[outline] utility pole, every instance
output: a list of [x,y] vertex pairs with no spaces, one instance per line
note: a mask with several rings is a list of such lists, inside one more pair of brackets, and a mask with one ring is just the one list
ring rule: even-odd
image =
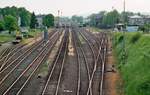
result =
[[58,26],[59,28],[60,20],[60,10],[58,10]]
[[123,64],[127,63],[126,62],[126,50],[125,39],[126,25],[126,20],[125,22],[126,18],[126,13],[125,15],[126,9],[126,1],[124,0],[123,5],[123,13],[124,11],[123,20],[124,25],[123,34],[123,50],[122,54],[123,52],[122,58],[123,56]]
[[60,33],[60,10],[58,10],[58,30]]

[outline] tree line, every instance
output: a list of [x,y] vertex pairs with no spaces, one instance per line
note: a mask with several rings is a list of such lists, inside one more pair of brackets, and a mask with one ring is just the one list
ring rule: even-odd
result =
[[115,24],[120,23],[124,23],[124,21],[127,25],[129,17],[130,16],[132,16],[138,13],[128,12],[123,13],[125,12],[120,13],[116,10],[113,10],[109,12],[105,11],[102,11],[98,13],[90,15],[89,17],[88,15],[88,19],[90,19],[89,25],[90,24],[92,26],[103,28],[110,28],[114,27]]
[[[10,34],[11,32],[12,31],[19,30],[19,26],[22,27],[31,27],[29,28],[33,29],[38,27],[38,22],[36,16],[34,12],[32,13],[25,9],[26,8],[20,7],[22,8],[18,8],[14,6],[12,7],[10,7],[0,8],[0,31],[7,30],[9,30]],[[46,27],[50,27],[54,26],[54,16],[51,14],[47,14],[49,15],[44,15],[43,20],[43,25],[48,26]],[[20,25],[18,25],[18,21],[20,20]]]

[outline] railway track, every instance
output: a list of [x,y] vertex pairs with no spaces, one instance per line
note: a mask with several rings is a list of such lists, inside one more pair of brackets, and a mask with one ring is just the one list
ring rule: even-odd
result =
[[81,48],[81,43],[78,37],[77,31],[74,31],[77,29],[73,29],[72,34],[73,35],[74,47],[76,51],[77,58],[78,68],[78,79],[77,94],[75,95],[86,95],[88,84],[90,77],[89,68],[87,63],[87,59],[84,52],[82,46]]
[[84,28],[83,27],[83,32],[85,36],[86,36],[89,41],[90,43],[91,41],[91,45],[92,43],[94,48],[95,48],[96,53],[94,54],[98,54],[97,51],[99,50],[100,44],[98,38],[94,35],[98,35],[96,34],[94,34],[89,31],[88,31]]
[[[93,70],[90,78],[88,90],[86,94],[83,95],[104,95],[103,92],[103,84],[104,80],[105,66],[106,61],[107,45],[107,37],[105,33],[101,33],[97,35],[99,35],[97,39],[95,38],[94,37],[95,42],[97,45],[97,47],[95,46],[93,41],[89,41],[92,40],[87,38],[92,38],[92,34],[89,32],[85,32],[82,28],[80,31],[80,35],[82,35],[82,36],[87,42],[89,46],[93,53],[93,56],[97,58],[93,59],[95,60],[94,63],[94,68],[90,70]],[[94,48],[97,49],[98,53],[97,54],[94,52]]]
[[[83,48],[85,48],[85,49],[82,50],[84,51],[85,53],[88,53],[86,54],[87,60],[88,62],[87,62],[88,63],[87,66],[89,70],[90,76],[91,77],[92,72],[94,68],[94,65],[96,61],[95,60],[96,60],[96,57],[97,55],[96,55],[97,53],[95,51],[94,43],[88,40],[88,38],[90,38],[91,36],[88,35],[88,36],[84,33],[84,30],[82,29],[79,31],[79,34],[82,36],[83,39],[86,41],[87,44],[87,46],[85,46]],[[86,49],[86,48],[88,48]],[[89,59],[89,60],[88,60]]]
[[[83,28],[71,27],[73,28],[66,28],[61,41],[60,46],[53,62],[49,67],[48,75],[47,75],[46,79],[44,78],[45,81],[40,88],[39,94],[42,95],[104,95],[103,87],[105,80],[104,78],[105,74],[105,68],[107,52],[107,47],[108,41],[107,34],[102,32],[103,33],[99,33],[95,36],[91,33],[87,31]],[[41,64],[45,62],[54,46],[61,34],[61,32],[56,32],[54,31],[49,35],[50,39],[45,44],[43,40],[39,41],[29,47],[24,48],[24,46],[23,45],[12,49],[12,51],[8,53],[5,57],[5,59],[3,65],[1,65],[0,74],[0,95],[23,95],[25,91],[28,91],[26,89],[31,80],[36,76],[38,71],[42,65]],[[68,84],[66,79],[64,82],[64,78],[69,77],[67,73],[76,75],[72,76],[76,79],[73,81],[69,81]],[[69,45],[70,40],[71,40],[73,49],[75,54],[70,56],[68,53],[70,48]],[[70,63],[67,63],[68,57],[74,57],[75,61],[77,61],[72,64]],[[67,72],[66,68],[69,68],[66,66],[71,66],[70,69],[72,68],[71,72]],[[68,87],[68,90],[64,89],[67,83]],[[69,84],[71,90],[69,90]],[[71,86],[73,84],[76,86]]]
[[[55,38],[56,40],[55,36],[56,38],[58,33],[56,33],[52,36],[51,34],[52,38],[45,44],[42,40],[38,45],[35,45],[35,49],[31,50],[33,51],[28,51],[31,53],[29,53],[24,57],[23,55],[23,59],[20,60],[14,64],[8,65],[8,67],[7,67],[1,72],[0,73],[2,75],[1,77],[0,84],[1,94],[4,95],[6,94],[7,95],[7,93],[12,92],[12,88],[15,87],[18,82],[22,76],[24,76],[26,72],[30,71],[30,68],[33,66],[30,64],[34,64],[37,63],[37,59],[40,63],[39,57],[40,59],[40,55],[44,54],[42,53],[46,51],[45,47],[47,47],[54,42],[49,41]],[[48,52],[44,53],[45,54]],[[41,60],[43,60],[42,58]],[[54,41],[55,43],[55,40]]]
[[[3,67],[1,67],[0,75],[2,76],[5,75],[16,66],[17,68],[17,65],[20,65],[22,61],[26,59],[30,54],[31,56],[32,51],[37,49],[39,47],[37,46],[43,45],[41,44],[45,41],[43,40],[41,40],[35,43],[29,47],[22,50],[23,49],[20,49],[8,59],[8,60],[3,63]],[[52,36],[54,32],[51,32],[49,35],[50,38]],[[1,79],[2,78],[4,77],[0,77],[0,81]]]
[[100,40],[101,43],[100,48],[98,52],[99,52],[97,57],[95,67],[93,71],[89,86],[89,88],[92,88],[92,95],[103,95],[103,89],[104,77],[105,69],[106,59],[107,45],[107,38],[106,34],[101,34],[103,35],[101,39]]
[[[0,71],[5,67],[7,62],[11,60],[15,60],[15,58],[17,58],[21,53],[21,50],[25,50],[25,45],[27,44],[20,44],[15,46],[10,50],[9,54],[8,52],[5,56],[1,55],[4,57],[0,60],[1,67],[0,65]],[[18,56],[17,55],[18,53]]]
[[70,29],[67,29],[64,34],[64,36],[61,43],[58,53],[54,62],[53,61],[53,65],[50,69],[45,85],[43,88],[42,93],[41,91],[41,95],[57,95],[58,93],[61,80],[62,74],[64,68],[64,64],[67,56],[68,49],[69,33],[68,34],[69,30]]

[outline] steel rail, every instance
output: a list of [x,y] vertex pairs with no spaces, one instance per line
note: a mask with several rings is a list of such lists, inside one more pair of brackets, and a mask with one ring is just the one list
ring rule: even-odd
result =
[[104,48],[104,57],[102,63],[102,71],[100,85],[100,94],[98,95],[103,95],[103,91],[104,79],[105,67],[106,61],[107,47],[108,40],[109,39],[105,38],[105,42],[104,45],[105,43]]
[[[91,78],[89,85],[89,91],[92,85],[93,79],[96,71],[99,58],[102,60],[101,49],[102,51],[102,45],[104,42],[103,38],[102,40],[101,38],[100,45],[97,57],[96,58],[96,64],[94,64],[94,67]],[[92,91],[92,93],[93,93],[93,92]]]
[[54,43],[53,42],[49,50],[44,56],[42,59],[43,60],[40,60],[39,64],[37,66],[34,70],[30,75],[28,78],[21,87],[19,91],[18,91],[16,95],[19,95],[21,92],[25,87],[35,73],[36,71],[39,67],[44,59],[53,48],[53,47],[58,39],[60,37],[56,38],[56,42],[55,40]]
[[[43,49],[42,50],[38,55],[32,62],[32,63],[27,66],[26,68],[21,74],[13,83],[4,93],[3,95],[7,95],[7,94],[11,89],[19,80],[32,66],[36,61],[36,59],[37,61],[40,56],[41,56],[42,52],[43,54],[44,52],[50,43],[51,41],[47,43],[46,42],[46,46],[42,48],[45,48]],[[51,39],[54,37],[55,37],[56,33],[54,36],[53,35]]]
[[[31,54],[33,54],[31,53],[35,51],[34,50],[36,50],[37,46],[38,47],[43,44],[42,41],[41,43],[36,46],[36,47],[32,52],[30,52],[26,55],[28,56],[25,56],[20,62],[19,60],[19,64],[18,62],[16,66],[15,64],[15,68],[14,66],[10,71],[11,72],[9,72],[1,79],[0,84],[1,85],[8,77],[16,68],[20,65],[23,61],[24,60]],[[11,66],[9,65],[4,69],[2,69],[4,70],[0,72],[0,75],[3,74],[4,71],[7,70],[8,66]],[[50,38],[52,38],[58,33],[56,33]]]
[[[69,33],[68,33],[67,42],[66,40],[66,44],[65,48],[66,46],[64,56],[62,63],[61,70],[60,72],[58,81],[55,93],[55,95],[58,95],[59,87],[62,75],[65,61],[67,56],[68,45],[69,41],[68,43],[69,39]],[[70,31],[66,31],[68,32]]]
[[[2,69],[2,71],[0,71],[0,76],[2,76],[1,74],[5,71],[10,68],[9,68],[11,65],[13,65],[13,63],[14,63],[17,61],[21,58],[23,59],[19,61],[22,61],[29,56],[28,55],[30,55],[31,54],[31,51],[34,51],[38,46],[40,46],[44,41],[42,40],[33,44],[33,45],[30,47],[22,54],[18,57],[15,60],[11,61],[5,68]],[[50,33],[50,36],[52,36],[53,33]],[[25,54],[27,54],[26,56]],[[21,64],[21,62],[20,63]],[[22,57],[23,57],[23,58]]]
[[[57,63],[60,57],[62,50],[63,52],[63,47],[65,40],[66,30],[65,33],[60,46],[58,53],[58,55],[57,55],[51,70],[49,76],[48,74],[48,78],[44,87],[42,91],[42,94],[40,95],[44,95],[46,92],[48,85],[51,80],[52,75],[57,65]],[[64,60],[64,58],[62,59]],[[63,62],[64,62],[65,61],[63,61]],[[61,67],[62,69],[62,66]]]
[[[25,44],[21,45],[17,47],[8,53],[5,57],[7,58],[3,59],[4,61],[1,67],[0,67],[0,71],[2,71],[3,68],[9,60],[10,61],[11,58],[16,55],[13,56],[22,50],[22,47],[24,47],[25,46]],[[17,51],[16,50],[17,50]],[[16,52],[15,52],[16,51]],[[12,55],[11,54],[12,54]]]
[[[80,32],[82,31],[79,32],[80,34],[87,43],[90,48],[91,51],[93,56],[94,63],[95,65],[95,57],[97,56],[95,56],[93,48],[91,44],[83,33]],[[88,64],[86,57],[86,53],[85,55],[83,48],[80,46],[82,52],[85,60],[86,62],[86,66],[89,77],[89,82],[91,78],[89,67]],[[90,95],[92,95],[92,94],[91,90],[92,92],[91,88],[88,88],[87,95],[89,95],[90,92]],[[90,89],[90,90],[89,91],[89,89]]]
[[[80,86],[81,80],[80,75],[81,77],[80,71],[81,67],[80,66],[80,59],[79,61],[80,58],[79,53],[77,49],[77,43],[75,42],[75,38],[76,37],[72,36],[73,38],[75,49],[77,56],[78,70],[78,77],[77,90],[76,95],[80,95]],[[72,30],[72,35],[74,35],[74,34]]]

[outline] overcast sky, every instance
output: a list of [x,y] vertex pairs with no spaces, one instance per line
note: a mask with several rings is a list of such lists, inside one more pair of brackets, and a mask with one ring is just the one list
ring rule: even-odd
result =
[[[0,0],[0,7],[12,6],[23,7],[27,8],[28,10],[32,12],[33,11],[37,14],[42,14],[51,13],[55,15],[57,15],[57,11],[60,10],[62,10],[64,16],[70,16],[75,14],[80,15],[84,15],[92,13],[96,13],[102,10],[104,10],[108,11],[112,10],[112,6],[113,7],[119,11],[122,11],[123,9],[123,0]],[[150,0],[126,0],[126,7],[128,11],[139,12],[150,13]]]

